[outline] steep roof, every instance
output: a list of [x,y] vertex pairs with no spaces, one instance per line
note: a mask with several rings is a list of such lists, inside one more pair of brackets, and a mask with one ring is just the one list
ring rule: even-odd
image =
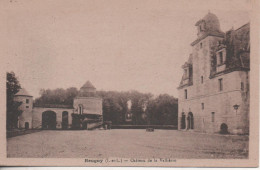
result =
[[19,90],[20,91],[16,93],[15,96],[28,96],[33,97],[23,88]]
[[200,20],[194,25],[197,26],[202,22],[205,22],[206,26],[206,29],[207,27],[208,31],[211,31],[222,32],[220,28],[220,23],[216,15],[212,13],[209,12],[206,16],[202,17],[204,18]]
[[89,81],[88,81],[80,88],[90,88],[95,89],[95,88],[91,82]]
[[[200,24],[204,25],[203,30],[198,33],[198,38],[190,44],[193,46],[203,39],[207,37],[207,36],[211,36],[224,37],[224,33],[222,30],[221,32],[220,23],[216,15],[210,12],[208,14],[198,21],[196,22],[195,26],[199,26]],[[205,24],[202,24],[203,23]]]

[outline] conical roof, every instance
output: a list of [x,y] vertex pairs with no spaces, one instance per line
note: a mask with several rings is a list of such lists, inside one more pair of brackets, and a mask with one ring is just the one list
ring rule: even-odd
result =
[[220,23],[217,16],[214,14],[210,12],[205,16],[204,15],[203,19],[200,20],[194,25],[197,26],[203,21],[205,22],[207,31],[209,31],[222,32],[220,28]]
[[96,93],[96,89],[90,81],[87,81],[80,89],[78,96],[81,97],[94,97]]
[[27,90],[23,88],[19,90],[20,91],[16,93],[15,96],[28,96],[33,97],[26,91]]
[[221,32],[220,27],[220,23],[216,15],[212,13],[209,12],[203,19],[204,20],[205,20],[207,28],[208,28],[208,30],[212,31],[216,31]]
[[89,81],[88,81],[80,88],[90,88],[95,89],[95,88],[91,82]]

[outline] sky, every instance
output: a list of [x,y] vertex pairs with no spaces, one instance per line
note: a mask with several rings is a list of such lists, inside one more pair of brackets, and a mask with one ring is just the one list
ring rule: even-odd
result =
[[232,28],[236,29],[249,22],[251,6],[249,0],[242,0],[216,1],[210,0],[204,1],[196,0],[192,1],[166,0],[91,0],[22,0],[2,0],[0,4],[0,17],[2,25],[0,29],[1,35],[0,47],[5,71],[14,71],[22,86],[34,97],[38,97],[40,89],[50,89],[75,87],[79,88],[89,79],[98,90],[115,90],[120,91],[137,90],[141,92],[149,92],[156,95],[166,93],[178,98],[178,87],[183,71],[181,67],[188,58],[192,48],[189,44],[197,38],[197,29],[194,24],[210,11],[218,16],[222,31],[226,31]]

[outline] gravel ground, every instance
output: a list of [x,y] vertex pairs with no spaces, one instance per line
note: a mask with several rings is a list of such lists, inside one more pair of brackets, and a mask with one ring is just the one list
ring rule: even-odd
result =
[[248,158],[248,136],[218,135],[197,133],[193,132],[185,132],[173,130],[156,130],[153,132],[146,132],[145,129],[141,130],[125,129],[114,129],[110,130],[77,131],[63,131],[59,130],[53,131],[43,131],[7,139],[7,157],[26,158],[100,158],[116,157],[127,158],[198,158],[202,159],[205,158],[209,159],[214,158]]

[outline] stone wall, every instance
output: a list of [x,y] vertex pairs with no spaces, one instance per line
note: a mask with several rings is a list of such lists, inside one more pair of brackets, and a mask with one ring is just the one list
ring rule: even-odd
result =
[[62,112],[67,111],[68,113],[68,128],[71,128],[72,122],[72,118],[71,114],[73,113],[73,109],[61,108],[50,108],[34,107],[32,113],[32,117],[33,127],[34,129],[38,129],[42,128],[42,113],[48,111],[52,111],[56,113],[56,128],[58,129],[62,129]]
[[[212,79],[206,83],[205,83],[204,87],[208,93],[197,91],[199,89],[192,86],[179,90],[179,121],[179,130],[181,125],[181,118],[183,111],[187,117],[189,112],[192,112],[194,117],[194,130],[204,132],[219,132],[222,123],[226,123],[230,132],[233,133],[248,133],[249,129],[249,120],[248,116],[249,110],[249,86],[246,85],[242,91],[241,86],[241,82],[244,82],[244,84],[248,84],[249,80],[248,72],[236,71],[231,73],[220,76]],[[223,79],[223,90],[219,92],[218,81],[219,77]],[[188,98],[184,100],[184,90],[187,89],[188,93]],[[240,106],[236,112],[233,106],[236,104]],[[202,102],[204,105],[204,110],[202,107]],[[212,112],[215,112],[213,117]],[[214,119],[214,121],[211,120]]]

